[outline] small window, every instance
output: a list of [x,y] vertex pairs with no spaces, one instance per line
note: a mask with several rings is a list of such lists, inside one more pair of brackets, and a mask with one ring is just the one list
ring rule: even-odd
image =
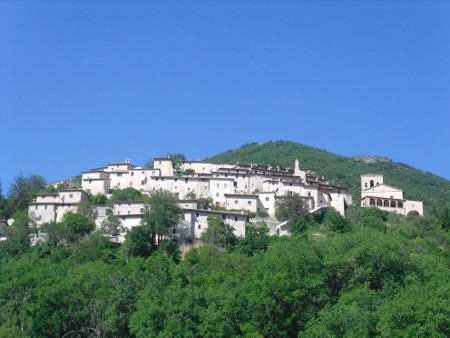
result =
[[238,204],[238,200],[236,200],[235,199],[234,204]]
[[120,206],[123,204],[119,203],[119,207]]
[[144,185],[145,183],[145,181],[141,181],[141,185]]
[[70,193],[69,198],[73,198],[73,194],[71,194]]
[[177,178],[175,178],[174,181],[177,182]]
[[224,214],[222,214],[222,220],[226,220],[226,215]]
[[116,214],[120,215],[121,213],[121,211],[117,211],[119,212]]
[[269,201],[269,197],[266,197],[265,200],[268,201]]
[[201,225],[199,223],[198,225],[198,229],[201,229]]
[[131,172],[131,176],[134,176],[134,172]]
[[189,192],[191,188],[189,186],[187,190]]
[[38,208],[38,205],[35,205],[35,210],[39,209]]
[[235,217],[235,221],[238,221],[238,217],[236,215]]
[[199,213],[198,212],[195,214],[197,218],[198,216],[199,218]]
[[250,201],[248,201],[248,205],[251,205],[253,203]]
[[133,182],[130,182],[130,185],[133,185]]
[[140,212],[143,213],[144,213],[144,208],[140,208]]
[[132,212],[128,211],[128,215],[132,214],[130,213]]
[[44,208],[47,209],[47,205],[45,205]]
[[188,178],[185,178],[185,183],[188,183]]
[[126,218],[127,217],[122,217],[122,221],[123,219],[125,222]]
[[311,196],[311,192],[308,192],[308,196]]
[[117,176],[120,177],[122,176],[122,173],[117,173]]
[[128,203],[128,206],[131,206],[131,203]]

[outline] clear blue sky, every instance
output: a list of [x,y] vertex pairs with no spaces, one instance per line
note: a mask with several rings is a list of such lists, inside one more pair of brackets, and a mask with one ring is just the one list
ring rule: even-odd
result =
[[1,149],[0,174],[5,192],[15,175],[22,171],[24,175],[39,174],[52,181],[78,175],[81,171],[130,158],[134,164],[143,164],[150,158],[180,151],[191,159],[201,159],[247,143],[282,139],[302,143],[343,155],[381,155],[450,179],[449,134],[450,110],[450,1],[101,1],[0,1],[0,120]]

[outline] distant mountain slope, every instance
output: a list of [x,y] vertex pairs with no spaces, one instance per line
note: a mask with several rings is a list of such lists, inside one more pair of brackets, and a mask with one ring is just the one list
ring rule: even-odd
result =
[[211,161],[216,161],[249,163],[249,162],[267,165],[277,165],[293,168],[295,159],[299,159],[300,167],[308,169],[320,176],[324,176],[333,183],[348,187],[358,202],[359,201],[360,181],[360,174],[375,173],[383,174],[385,183],[405,190],[405,199],[419,200],[423,201],[429,206],[441,206],[450,203],[450,181],[444,178],[414,168],[408,165],[394,162],[388,159],[377,156],[361,156],[349,157],[336,155],[321,149],[287,141],[277,141],[261,144],[253,143],[245,145],[238,149],[230,150],[215,156],[205,159]]

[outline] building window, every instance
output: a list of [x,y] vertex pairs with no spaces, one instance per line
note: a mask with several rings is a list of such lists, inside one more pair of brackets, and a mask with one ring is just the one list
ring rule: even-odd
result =
[[199,213],[198,212],[195,214],[197,218],[198,216],[199,218]]
[[47,205],[45,205],[44,208],[47,209]]
[[140,208],[140,212],[143,213],[144,213],[144,208]]
[[308,196],[311,196],[311,192],[308,192]]
[[377,201],[377,206],[382,206],[382,201],[383,200],[379,199]]
[[133,182],[130,182],[130,185],[133,185]]
[[248,205],[251,205],[253,203],[250,201],[248,201]]
[[395,201],[391,201],[390,206],[391,207],[395,208],[396,206],[396,202]]
[[39,215],[38,218],[38,220],[42,220],[42,215]]
[[199,223],[198,225],[198,229],[201,229],[201,225]]
[[120,215],[121,213],[121,211],[117,211],[119,212],[116,214]]
[[238,221],[238,217],[236,215],[235,217],[235,221]]
[[226,220],[226,215],[224,214],[222,214],[222,220]]
[[141,185],[144,185],[145,183],[145,181],[141,181]]
[[131,176],[134,176],[134,172],[131,172]]
[[384,203],[384,207],[389,207],[389,201],[385,200]]
[[238,200],[236,200],[235,199],[234,204],[238,204]]
[[177,178],[175,178],[174,181],[177,182]]
[[117,173],[117,176],[120,177],[122,176],[122,173]]
[[370,199],[369,204],[371,206],[375,206],[375,200],[374,199]]
[[397,205],[398,208],[403,208],[403,204],[400,200]]
[[188,183],[188,178],[185,178],[185,183]]
[[365,188],[367,188],[367,181],[365,184]]
[[120,186],[120,182],[118,182],[118,186]]
[[73,198],[73,194],[71,194],[70,193],[69,198]]
[[190,191],[190,187],[188,187],[187,191],[189,192]]
[[128,206],[131,206],[131,203],[128,203]]
[[370,182],[370,187],[374,187],[374,182],[372,179]]
[[130,213],[132,212],[128,211],[128,215],[130,215]]
[[176,229],[172,229],[172,233],[175,234],[176,234]]
[[126,219],[126,217],[122,217],[122,220],[125,221]]
[[216,197],[219,197],[221,195],[218,193],[216,193]]
[[35,210],[39,209],[38,208],[38,205],[35,205]]

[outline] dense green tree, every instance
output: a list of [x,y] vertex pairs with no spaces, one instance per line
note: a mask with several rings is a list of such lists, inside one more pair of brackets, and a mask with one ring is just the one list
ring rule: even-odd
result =
[[197,197],[195,192],[193,191],[190,192],[185,195],[185,197],[186,199],[191,200],[195,200],[196,198]]
[[46,233],[47,242],[51,247],[55,247],[59,245],[64,244],[75,241],[75,236],[70,231],[65,223],[49,222],[41,225],[40,229],[42,233]]
[[208,226],[206,230],[201,234],[201,239],[204,243],[213,244],[225,247],[229,245],[233,245],[236,244],[237,239],[234,233],[234,229],[230,224],[226,223],[219,217],[208,216],[207,220]]
[[101,230],[104,234],[112,236],[118,236],[124,229],[121,222],[117,217],[113,215],[110,215],[102,221],[101,226]]
[[91,204],[98,205],[105,205],[108,199],[106,195],[102,194],[99,194],[92,196],[90,199]]
[[206,197],[208,198],[199,198],[197,202],[198,204],[198,209],[208,210],[209,209],[213,206],[213,199],[210,197]]
[[183,210],[177,206],[178,199],[173,194],[168,191],[162,190],[158,190],[153,192],[152,192],[148,200],[148,206],[146,206],[145,212],[141,222],[142,225],[150,229],[152,242],[154,246],[157,246],[163,236],[167,235],[171,229],[177,225],[183,213]]
[[13,216],[14,221],[11,226],[5,228],[5,234],[10,237],[28,237],[31,232],[30,222],[30,218],[27,211],[23,210],[24,211],[17,211]]
[[331,207],[326,209],[325,218],[324,216],[323,224],[329,229],[338,232],[346,232],[351,230],[351,224],[348,219],[344,218],[337,210]]
[[278,199],[275,206],[276,210],[275,215],[278,220],[283,221],[290,221],[291,223],[295,223],[305,218],[308,212],[308,206],[306,200],[297,193],[288,193]]
[[143,225],[132,227],[126,234],[125,237],[125,241],[123,245],[123,249],[125,257],[128,263],[130,257],[135,256],[148,257],[156,248],[152,241],[152,233],[150,227]]
[[128,187],[124,189],[114,190],[116,189],[111,190],[112,195],[108,201],[107,200],[108,205],[113,206],[115,200],[116,201],[130,201],[147,200],[147,195],[144,195],[139,191],[133,188],[129,187]]
[[154,167],[154,161],[155,160],[151,159],[147,161],[144,166],[147,169],[153,169]]
[[258,226],[252,224],[248,224],[245,228],[245,236],[240,242],[243,252],[251,256],[252,256],[256,253],[260,252],[264,252],[267,248],[269,244],[270,239],[268,234],[270,230],[265,223],[264,225]]
[[63,215],[62,223],[66,226],[69,231],[79,237],[83,236],[88,234],[95,229],[95,225],[94,221],[90,218],[81,214],[70,212],[68,212]]
[[172,164],[174,169],[179,170],[179,168],[181,164],[181,162],[186,160],[186,156],[184,154],[180,153],[173,153],[167,155],[171,158]]

